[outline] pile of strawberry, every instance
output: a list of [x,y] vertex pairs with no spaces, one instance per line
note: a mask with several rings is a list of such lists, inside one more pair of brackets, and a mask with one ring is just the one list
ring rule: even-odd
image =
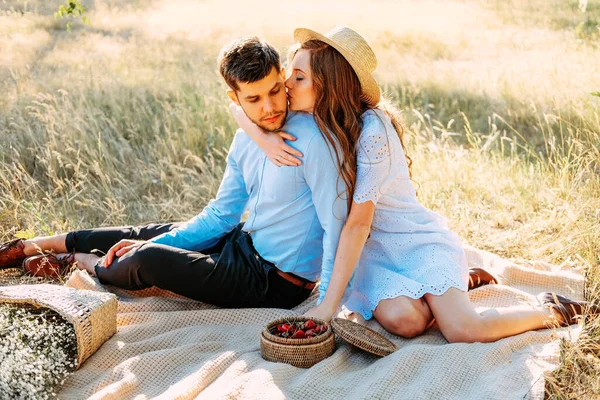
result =
[[282,323],[271,329],[271,333],[280,337],[287,338],[293,338],[298,339],[315,337],[326,332],[328,328],[326,324],[316,324],[313,320],[309,320],[305,322]]

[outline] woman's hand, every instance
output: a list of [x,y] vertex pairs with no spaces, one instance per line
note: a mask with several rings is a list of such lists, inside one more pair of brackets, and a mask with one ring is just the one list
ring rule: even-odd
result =
[[107,268],[107,267],[111,265],[115,257],[120,257],[126,254],[130,251],[141,246],[143,244],[147,241],[140,241],[123,239],[111,247],[108,252],[104,258],[103,262],[103,266]]
[[283,139],[294,141],[297,139],[292,135],[283,131],[275,133],[269,132],[264,132],[262,140],[257,142],[258,146],[263,150],[271,162],[278,166],[299,166],[303,163],[296,157],[302,157],[302,153],[287,144]]
[[329,323],[333,316],[336,310],[332,310],[321,303],[321,304],[317,306],[312,308],[302,315],[309,318],[316,318],[324,321]]
[[251,121],[246,115],[241,107],[232,102],[229,108],[236,122],[256,143],[264,152],[271,162],[278,166],[298,166],[303,163],[296,157],[303,157],[302,153],[287,144],[284,140],[294,141],[297,139],[292,135],[284,131],[276,132],[266,132]]

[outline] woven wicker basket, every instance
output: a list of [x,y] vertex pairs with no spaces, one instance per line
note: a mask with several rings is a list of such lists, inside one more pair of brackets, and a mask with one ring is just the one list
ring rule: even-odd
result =
[[389,355],[397,350],[397,346],[392,342],[373,330],[360,324],[341,318],[333,318],[331,322],[331,327],[335,334],[350,344],[377,356],[383,357]]
[[[308,368],[330,356],[335,351],[335,341],[332,329],[329,327],[326,333],[310,338],[300,339],[282,338],[270,333],[271,329],[280,323],[307,321],[310,319],[299,315],[294,317],[282,318],[271,322],[267,324],[261,334],[260,340],[261,354],[265,360],[275,362],[284,362],[300,368]],[[323,324],[324,322],[317,319],[312,320],[318,324]]]
[[116,332],[117,297],[111,293],[75,289],[61,285],[41,284],[32,285],[17,285],[0,287],[0,303],[25,304],[52,309],[63,317],[74,326],[77,342],[77,369],[107,340]]

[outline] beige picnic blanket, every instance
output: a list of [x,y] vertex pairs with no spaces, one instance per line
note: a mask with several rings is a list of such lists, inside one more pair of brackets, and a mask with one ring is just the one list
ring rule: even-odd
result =
[[[60,399],[236,399],[462,399],[542,399],[544,392],[544,374],[556,367],[559,360],[559,339],[576,340],[580,332],[579,327],[529,332],[488,344],[449,344],[434,326],[415,339],[405,339],[388,333],[373,319],[366,324],[395,343],[400,349],[386,358],[376,357],[338,340],[333,356],[308,369],[300,369],[286,364],[266,362],[260,355],[259,334],[266,323],[279,317],[302,313],[315,304],[318,290],[306,301],[293,310],[273,309],[220,309],[154,288],[136,292],[103,286],[84,272],[76,271],[66,283],[69,287],[112,292],[118,296],[117,333],[100,348],[80,369],[69,376],[59,394]],[[466,248],[470,266],[483,267],[499,277],[500,284],[483,287],[470,292],[472,303],[481,311],[491,307],[537,304],[535,295],[543,291],[552,291],[577,299],[583,299],[583,276],[571,266],[555,266],[542,263],[510,261],[472,248]]]

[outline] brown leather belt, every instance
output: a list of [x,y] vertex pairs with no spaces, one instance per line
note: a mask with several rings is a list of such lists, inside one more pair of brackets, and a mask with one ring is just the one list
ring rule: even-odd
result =
[[304,281],[293,275],[289,273],[284,272],[278,269],[276,269],[277,274],[279,275],[286,280],[295,285],[304,289],[308,289],[312,290],[316,285],[314,282],[306,281]]

